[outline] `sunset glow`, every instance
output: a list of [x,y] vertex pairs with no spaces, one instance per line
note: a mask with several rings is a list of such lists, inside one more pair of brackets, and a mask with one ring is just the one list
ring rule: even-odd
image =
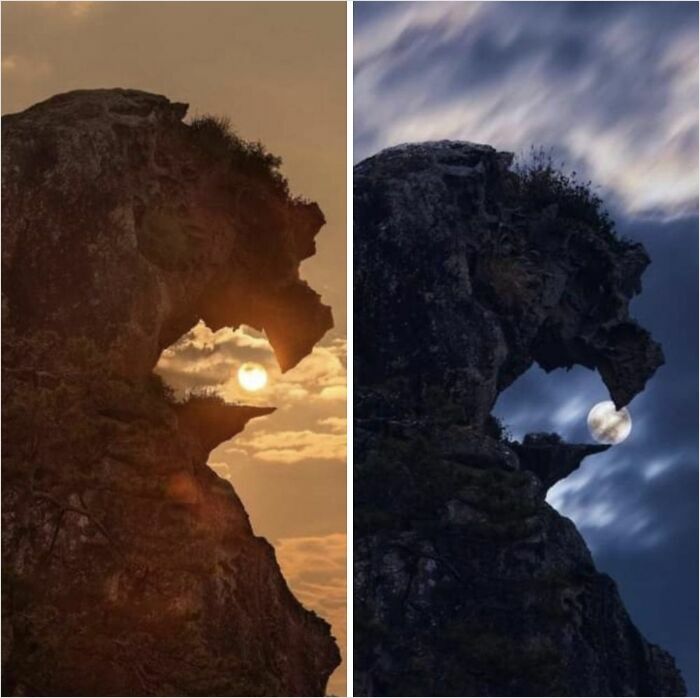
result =
[[267,371],[262,365],[251,362],[247,362],[240,366],[237,373],[238,382],[243,389],[250,392],[255,392],[261,390],[267,385],[268,379]]

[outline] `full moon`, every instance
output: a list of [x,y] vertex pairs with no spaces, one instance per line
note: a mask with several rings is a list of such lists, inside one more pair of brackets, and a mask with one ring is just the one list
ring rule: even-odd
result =
[[588,427],[592,437],[600,443],[612,445],[621,443],[629,436],[632,426],[631,416],[626,406],[618,411],[612,401],[604,401],[595,405],[590,411],[587,418]]
[[243,389],[250,392],[254,392],[260,390],[266,386],[268,378],[266,369],[259,363],[248,362],[241,365],[237,374],[238,382]]

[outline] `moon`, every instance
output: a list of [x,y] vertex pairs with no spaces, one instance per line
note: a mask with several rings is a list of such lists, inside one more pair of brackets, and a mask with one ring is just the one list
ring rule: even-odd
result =
[[255,392],[261,390],[267,385],[268,377],[266,369],[260,364],[252,362],[248,362],[241,365],[237,373],[238,382],[243,389],[249,392]]
[[587,417],[587,423],[591,436],[600,443],[614,445],[621,443],[630,436],[632,425],[631,415],[626,407],[618,411],[612,401],[603,401],[593,406]]

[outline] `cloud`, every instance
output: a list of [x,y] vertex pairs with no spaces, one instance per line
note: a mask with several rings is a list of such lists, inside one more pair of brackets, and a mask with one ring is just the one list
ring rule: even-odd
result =
[[311,459],[334,460],[345,461],[346,451],[346,439],[345,434],[317,432],[308,430],[301,431],[263,432],[252,433],[249,437],[245,435],[236,439],[235,443],[238,448],[247,451],[250,456],[263,461],[287,463],[294,463]]
[[[674,654],[688,684],[688,695],[698,695],[698,647],[697,624],[688,622],[688,617],[697,617],[698,561],[698,405],[697,400],[698,358],[698,218],[663,223],[618,220],[620,233],[644,244],[653,262],[643,276],[644,291],[632,304],[633,315],[661,343],[667,361],[629,407],[634,422],[630,439],[602,454],[588,457],[577,471],[549,491],[548,503],[575,522],[592,552],[598,568],[614,577],[634,622],[649,640],[659,644]],[[580,367],[546,374],[535,365],[502,393],[494,410],[518,439],[530,431],[558,431],[568,442],[591,441],[586,425],[586,409],[610,397],[598,374]]]
[[626,555],[627,551],[654,548],[663,545],[662,554],[668,554],[667,546],[675,535],[683,535],[694,507],[687,497],[679,497],[678,482],[684,482],[691,487],[694,478],[697,485],[693,453],[681,451],[673,458],[646,461],[633,451],[626,454],[613,449],[604,454],[588,458],[579,470],[553,487],[548,494],[547,501],[560,512],[574,520],[594,553],[616,549]]
[[1,64],[3,76],[7,78],[14,78],[29,81],[43,79],[50,75],[53,71],[51,64],[47,61],[38,59],[34,59],[15,54],[10,54],[2,58]]
[[[266,536],[273,542],[283,574],[296,597],[330,623],[341,648],[346,647],[346,535],[335,532],[345,525],[346,430],[346,341],[342,338],[329,338],[286,374],[280,372],[270,344],[264,334],[245,326],[235,329],[225,328],[213,333],[204,323],[199,323],[163,353],[155,370],[182,397],[193,391],[207,389],[232,402],[276,405],[277,411],[264,419],[252,420],[242,434],[216,448],[210,456],[209,466],[221,477],[230,481],[245,504],[256,534]],[[268,386],[258,393],[244,393],[237,384],[236,371],[241,364],[250,361],[262,364],[268,371]],[[343,664],[330,678],[328,691],[338,695],[345,695],[345,668]]]
[[518,153],[527,151],[532,144],[553,148],[557,157],[601,186],[615,207],[635,216],[676,217],[696,210],[698,183],[697,6],[689,3],[595,3],[581,9],[572,3],[409,3],[355,5],[354,134],[357,160],[382,148],[403,142],[450,138],[481,142]]
[[75,2],[65,3],[70,5],[70,13],[72,17],[79,18],[83,18],[90,12],[94,9],[94,2],[87,0],[82,0],[79,2]]
[[[547,501],[561,513],[574,521],[594,553],[614,547],[623,550],[646,549],[668,542],[688,525],[688,502],[675,504],[662,494],[677,478],[689,478],[696,468],[697,424],[682,427],[683,412],[692,408],[673,398],[664,397],[665,385],[658,377],[650,382],[646,391],[629,405],[634,424],[628,440],[601,454],[587,457],[577,471],[548,491]],[[569,371],[557,370],[548,375],[534,365],[500,396],[494,411],[519,441],[528,432],[542,431],[559,433],[569,442],[592,442],[586,423],[586,412],[596,403],[609,397],[602,381],[597,373],[578,367]],[[669,417],[662,405],[677,404],[678,417]],[[685,370],[683,366],[670,369],[680,374]]]
[[[697,468],[698,418],[697,393],[686,386],[698,384],[697,296],[698,262],[697,218],[671,223],[622,224],[621,233],[644,243],[653,261],[643,278],[644,291],[633,303],[633,314],[662,346],[667,360],[630,407],[633,423],[630,439],[606,452],[586,459],[579,470],[550,490],[548,500],[557,510],[573,519],[592,548],[601,551],[613,548],[644,549],[685,539],[698,498],[677,489],[675,482],[685,482],[689,492],[697,492],[690,481]],[[610,397],[598,373],[577,366],[569,371],[557,370],[547,374],[535,365],[500,395],[494,411],[518,440],[531,431],[557,431],[569,442],[592,442],[586,423],[586,412],[595,404]],[[688,298],[686,304],[668,304],[668,298]],[[678,493],[678,501],[671,500],[670,492]]]
[[54,0],[41,3],[45,8],[54,10],[55,14],[54,17],[59,19],[64,17],[75,20],[82,20],[88,17],[96,8],[97,3],[93,0]]
[[345,385],[331,385],[323,388],[318,396],[324,400],[336,400],[344,402],[347,400],[347,389]]
[[209,467],[213,469],[216,474],[220,477],[224,479],[231,480],[231,472],[228,463],[224,462],[220,462],[208,462]]
[[[294,368],[282,375],[272,349],[265,335],[245,325],[237,329],[224,328],[214,333],[201,321],[173,345],[163,352],[155,370],[176,392],[181,398],[192,392],[205,390],[214,392],[229,402],[259,405],[275,405],[285,409],[312,401],[337,401],[345,404],[347,395],[345,359],[346,341],[341,338],[331,339],[329,343],[318,346]],[[236,373],[239,366],[246,362],[255,362],[264,366],[268,373],[268,385],[263,389],[253,393],[244,391],[238,383]]]
[[[335,533],[325,536],[286,538],[278,539],[275,543],[276,554],[284,576],[293,592],[303,605],[317,613],[331,624],[333,634],[341,647],[345,647],[347,636],[346,605],[346,569],[347,543],[346,534]],[[336,670],[329,683],[328,692],[332,694],[344,695],[345,656],[342,665]]]
[[329,428],[331,431],[345,434],[347,430],[347,418],[343,417],[328,417],[317,420],[319,425]]
[[[231,464],[297,465],[310,461],[345,464],[347,423],[345,415],[347,396],[345,359],[346,341],[340,338],[331,339],[327,344],[318,346],[294,368],[284,374],[280,372],[272,349],[265,335],[245,326],[233,330],[227,327],[214,333],[201,321],[174,344],[163,352],[155,370],[175,391],[180,398],[202,391],[213,392],[229,402],[277,406],[278,411],[265,419],[255,420],[247,426],[245,432],[213,454],[214,468],[223,477],[232,478]],[[268,384],[264,389],[251,393],[244,391],[238,383],[236,375],[239,365],[250,361],[261,363],[268,372]]]

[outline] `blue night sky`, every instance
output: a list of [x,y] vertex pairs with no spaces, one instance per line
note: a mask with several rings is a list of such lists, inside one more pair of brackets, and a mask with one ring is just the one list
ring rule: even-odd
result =
[[[698,8],[694,2],[586,3],[355,2],[354,9],[354,129],[356,161],[397,143],[449,138],[475,141],[524,155],[532,145],[553,149],[556,158],[594,182],[615,218],[619,232],[644,244],[653,262],[643,277],[643,293],[632,302],[632,314],[663,346],[667,362],[630,406],[634,428],[628,441],[585,461],[581,469],[551,490],[547,501],[578,524],[600,569],[615,578],[633,620],[648,639],[671,651],[682,669],[690,695],[698,695]],[[495,410],[517,439],[529,431],[556,431],[570,441],[590,442],[585,419],[590,406],[609,397],[599,375],[582,368],[546,374],[535,365],[500,397]]]

